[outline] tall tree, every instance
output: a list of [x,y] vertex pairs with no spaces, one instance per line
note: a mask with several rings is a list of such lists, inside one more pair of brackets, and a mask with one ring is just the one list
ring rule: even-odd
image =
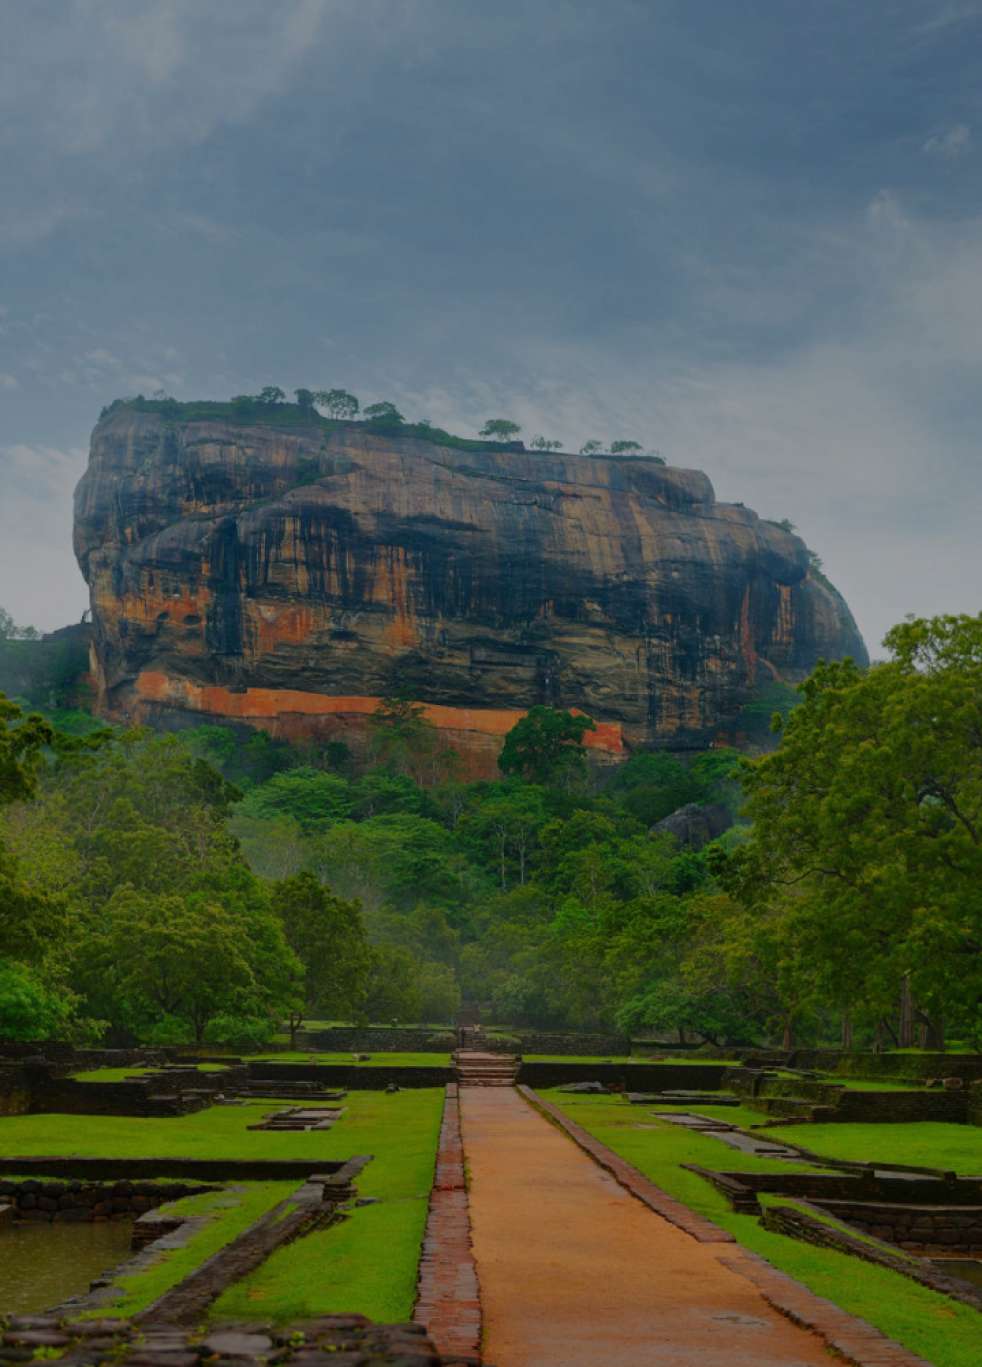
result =
[[329,416],[337,420],[353,420],[359,412],[359,400],[351,393],[341,388],[333,388],[329,390],[323,390],[315,392],[315,401],[327,410]]
[[[287,940],[303,967],[305,978],[304,1004],[309,1012],[320,1011],[328,1013],[331,1019],[342,1019],[359,1013],[363,1005],[371,964],[371,956],[364,930],[358,903],[341,899],[320,884],[311,873],[303,873],[273,885],[272,908],[282,922]],[[300,1014],[292,1013],[289,1022],[292,1036],[301,1022]]]
[[124,886],[107,905],[105,927],[92,946],[93,967],[104,973],[125,1022],[140,1033],[151,1032],[163,1017],[182,1022],[197,1045],[203,1041],[209,1022],[219,1014],[248,1017],[265,1016],[272,1022],[290,1008],[300,968],[275,922],[262,923],[263,913],[249,915],[201,896],[149,895]]
[[506,774],[516,774],[538,784],[569,783],[585,771],[585,760],[583,752],[583,738],[586,732],[596,730],[595,722],[587,716],[536,704],[508,733],[498,760],[499,768]]

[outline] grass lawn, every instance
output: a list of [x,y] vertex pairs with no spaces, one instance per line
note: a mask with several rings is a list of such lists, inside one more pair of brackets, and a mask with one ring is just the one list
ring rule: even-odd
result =
[[351,1052],[332,1052],[290,1051],[291,1052],[265,1053],[245,1056],[246,1061],[254,1061],[370,1067],[416,1067],[420,1066],[449,1067],[452,1061],[450,1053],[424,1052],[371,1052],[368,1059],[359,1063]]
[[[763,1229],[756,1217],[734,1214],[722,1196],[706,1182],[678,1166],[684,1161],[729,1171],[789,1170],[786,1165],[733,1151],[708,1136],[686,1132],[646,1115],[647,1107],[627,1107],[615,1099],[569,1096],[553,1090],[545,1094],[573,1119],[638,1168],[665,1191],[735,1235],[739,1242],[842,1308],[865,1319],[938,1367],[977,1367],[982,1315],[970,1307],[947,1299],[895,1273],[827,1249],[820,1249]],[[861,1158],[884,1157],[881,1145],[870,1147],[885,1130],[964,1130],[959,1126],[842,1125],[807,1126],[807,1146],[821,1152],[818,1134],[862,1130],[870,1136]],[[740,1111],[734,1108],[698,1108],[716,1113],[739,1123]],[[791,1142],[806,1142],[800,1126],[786,1133]],[[898,1161],[922,1162],[907,1151]],[[781,1137],[781,1130],[768,1130],[767,1134]],[[656,1128],[635,1128],[639,1123]]]
[[[444,1095],[441,1087],[394,1092],[357,1091],[346,1097],[347,1112],[329,1132],[255,1132],[247,1129],[277,1107],[271,1100],[213,1108],[174,1118],[39,1115],[0,1117],[0,1155],[53,1154],[114,1157],[266,1158],[343,1159],[360,1153],[374,1156],[357,1180],[358,1195],[377,1198],[378,1204],[355,1208],[344,1222],[291,1243],[221,1299],[221,1316],[286,1319],[347,1310],[390,1322],[409,1317],[414,1299],[418,1258],[425,1225]],[[217,1219],[199,1232],[188,1247],[132,1282],[126,1306],[148,1303],[293,1189],[297,1183],[244,1183],[240,1206],[216,1212]]]
[[910,1163],[916,1166],[938,1168],[972,1176],[982,1174],[982,1129],[975,1126],[937,1122],[867,1124],[855,1123],[813,1124],[783,1128],[779,1126],[767,1127],[767,1135],[803,1145],[813,1152],[828,1157],[852,1161],[879,1161],[893,1164]]
[[376,1157],[357,1179],[358,1196],[376,1198],[377,1204],[354,1208],[340,1225],[313,1233],[277,1251],[250,1276],[229,1289],[213,1307],[215,1318],[287,1320],[334,1312],[357,1312],[384,1323],[409,1319],[415,1298],[417,1264],[427,1215],[443,1101],[443,1089],[416,1089],[395,1094],[363,1092],[350,1094],[351,1112],[330,1132],[330,1136],[345,1135],[343,1153],[371,1152]]

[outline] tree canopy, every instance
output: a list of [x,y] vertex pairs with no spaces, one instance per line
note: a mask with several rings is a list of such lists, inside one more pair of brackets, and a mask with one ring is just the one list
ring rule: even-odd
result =
[[547,784],[561,779],[567,782],[583,774],[585,763],[582,750],[584,733],[597,729],[594,721],[587,716],[536,705],[508,733],[499,758],[499,766],[504,774],[517,774],[534,783]]
[[516,437],[521,430],[521,426],[511,420],[500,418],[487,420],[479,431],[479,436],[493,440],[508,441]]
[[936,1038],[946,1015],[978,1031],[982,984],[982,616],[910,620],[893,629],[884,641],[893,658],[862,672],[851,660],[821,664],[801,689],[802,701],[780,725],[781,746],[744,772],[754,833],[723,867],[725,883],[759,922],[772,925],[794,979],[789,995],[803,1003],[832,1002],[842,1010],[889,1020],[905,979]]

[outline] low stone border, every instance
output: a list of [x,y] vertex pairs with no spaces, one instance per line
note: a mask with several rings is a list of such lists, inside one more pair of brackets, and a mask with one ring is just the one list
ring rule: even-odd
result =
[[258,1084],[267,1084],[270,1094],[283,1095],[275,1092],[276,1086],[293,1082],[319,1083],[326,1088],[340,1088],[351,1091],[358,1090],[384,1091],[390,1084],[404,1089],[414,1088],[443,1087],[455,1076],[451,1065],[360,1065],[339,1063],[283,1063],[272,1061],[254,1061],[249,1064],[250,1089],[254,1090]]
[[145,1181],[157,1178],[182,1178],[208,1182],[247,1181],[301,1181],[315,1174],[337,1175],[351,1162],[360,1160],[288,1159],[230,1159],[65,1157],[57,1156],[9,1156],[0,1159],[0,1173],[21,1177],[47,1177],[104,1181]]
[[871,1325],[812,1292],[752,1252],[742,1249],[732,1254],[716,1255],[722,1265],[753,1282],[770,1305],[795,1323],[819,1335],[831,1349],[854,1367],[933,1367],[930,1363],[885,1336]]
[[449,1363],[480,1363],[482,1322],[478,1280],[471,1244],[467,1194],[462,1145],[458,1085],[451,1082],[446,1089],[439,1144],[425,1236],[419,1270],[417,1299],[413,1317],[417,1324],[424,1325]]
[[11,1207],[14,1218],[20,1220],[58,1222],[82,1222],[138,1216],[159,1206],[186,1196],[202,1194],[218,1189],[214,1184],[162,1183],[120,1181],[113,1183],[84,1183],[78,1180],[44,1181],[29,1179],[20,1182],[0,1181],[0,1198]]
[[539,1096],[530,1088],[520,1084],[518,1090],[527,1101],[567,1133],[569,1137],[603,1168],[612,1174],[617,1182],[656,1213],[700,1242],[709,1243],[735,1243],[734,1237],[714,1223],[700,1216],[672,1198],[650,1181],[638,1170],[570,1119],[555,1105]]
[[108,1362],[135,1367],[192,1367],[199,1363],[226,1362],[240,1364],[276,1362],[337,1363],[339,1367],[370,1363],[374,1367],[453,1367],[438,1353],[421,1328],[414,1324],[378,1325],[357,1314],[327,1316],[285,1327],[259,1323],[224,1326],[203,1335],[168,1326],[141,1328],[121,1320],[67,1320],[52,1316],[14,1316],[8,1321],[0,1343],[0,1363],[29,1361],[36,1351],[62,1352],[60,1361],[68,1367],[99,1367]]
[[[761,1192],[823,1203],[829,1201],[892,1207],[899,1211],[922,1205],[950,1208],[982,1209],[982,1180],[973,1178],[955,1179],[950,1182],[910,1178],[911,1169],[887,1176],[871,1167],[833,1172],[751,1172],[707,1169],[697,1164],[682,1164],[685,1169],[694,1173],[713,1185],[727,1198],[738,1213],[757,1213],[757,1195]],[[803,1151],[802,1160],[819,1164],[823,1161]],[[976,1216],[965,1223],[975,1226],[980,1223]]]
[[699,1216],[649,1182],[644,1175],[572,1121],[554,1105],[524,1086],[518,1087],[528,1101],[561,1128],[624,1187],[654,1211],[701,1242],[732,1244],[733,1250],[714,1254],[722,1265],[753,1282],[770,1305],[798,1325],[815,1333],[853,1367],[933,1367],[929,1364],[864,1321],[820,1297],[755,1254],[738,1247],[732,1235]]
[[896,1272],[938,1293],[964,1302],[982,1311],[982,1289],[944,1274],[927,1259],[914,1256],[904,1257],[879,1241],[872,1243],[850,1235],[820,1218],[823,1213],[820,1208],[814,1208],[814,1215],[809,1210],[788,1206],[770,1206],[764,1210],[762,1221],[765,1228],[792,1238],[845,1253]]

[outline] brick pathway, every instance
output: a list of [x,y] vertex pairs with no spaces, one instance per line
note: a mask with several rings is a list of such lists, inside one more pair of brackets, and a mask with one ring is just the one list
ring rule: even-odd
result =
[[424,1326],[448,1364],[479,1362],[481,1331],[481,1314],[477,1278],[472,1252],[460,1129],[460,1115],[457,1083],[447,1085],[435,1173],[419,1273],[418,1294],[413,1320]]
[[727,1233],[679,1205],[576,1126],[570,1133],[585,1153],[532,1108],[516,1089],[466,1089],[460,1093],[464,1142],[469,1172],[472,1233],[481,1287],[486,1359],[499,1367],[773,1367],[830,1367],[826,1340],[810,1330],[817,1306],[825,1307],[830,1340],[851,1361],[870,1367],[926,1367],[868,1327],[831,1307],[734,1245]]

